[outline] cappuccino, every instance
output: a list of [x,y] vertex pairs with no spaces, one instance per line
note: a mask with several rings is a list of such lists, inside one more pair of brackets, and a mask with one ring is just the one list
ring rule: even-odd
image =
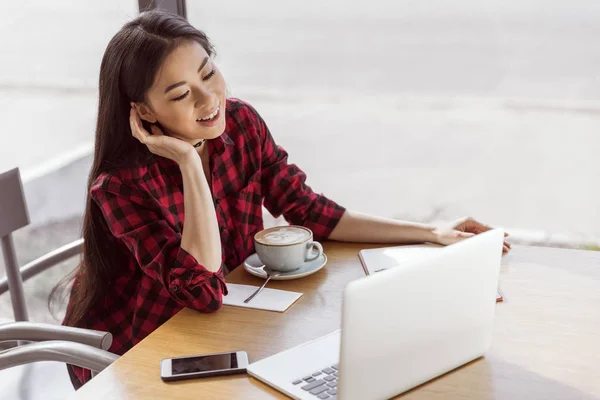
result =
[[296,244],[304,242],[311,238],[311,233],[309,230],[302,227],[292,226],[281,226],[264,230],[256,234],[255,239],[258,243],[271,246],[282,246]]
[[281,226],[267,229],[257,233],[254,237],[255,250],[263,264],[271,269],[282,272],[289,272],[297,269],[304,263],[316,260],[323,255],[323,249],[320,243],[313,241],[313,234],[311,230],[301,226],[292,225],[290,226]]

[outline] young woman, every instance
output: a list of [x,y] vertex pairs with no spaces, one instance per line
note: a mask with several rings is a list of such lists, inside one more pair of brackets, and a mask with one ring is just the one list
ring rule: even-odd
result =
[[[182,18],[162,12],[147,12],[125,25],[108,44],[101,64],[94,160],[89,179],[88,196],[83,227],[85,246],[82,261],[76,272],[64,324],[111,332],[114,338],[110,351],[121,355],[185,306],[203,312],[217,312],[227,291],[224,276],[253,253],[253,235],[263,228],[262,204],[276,217],[283,215],[290,223],[310,227],[316,240],[397,243],[433,242],[447,245],[491,228],[467,218],[445,228],[369,216],[346,210],[335,202],[314,192],[305,183],[305,175],[296,165],[288,164],[286,151],[277,145],[257,111],[244,101],[227,97],[225,81],[213,58],[213,48],[205,34],[191,26]],[[70,366],[69,371],[76,388],[90,379],[90,371]]]

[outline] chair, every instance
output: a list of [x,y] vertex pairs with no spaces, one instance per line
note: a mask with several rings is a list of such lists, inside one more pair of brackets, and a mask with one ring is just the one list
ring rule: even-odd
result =
[[55,325],[29,322],[22,282],[63,261],[81,253],[83,242],[82,238],[41,257],[19,268],[12,236],[13,232],[29,224],[29,217],[19,170],[16,168],[0,174],[0,236],[7,277],[0,279],[0,295],[9,290],[15,321],[0,325],[0,344],[11,342],[9,348],[0,352],[0,370],[20,365],[41,361],[55,361],[71,364],[91,370],[93,374],[102,371],[119,357],[107,351],[112,343],[112,333]]

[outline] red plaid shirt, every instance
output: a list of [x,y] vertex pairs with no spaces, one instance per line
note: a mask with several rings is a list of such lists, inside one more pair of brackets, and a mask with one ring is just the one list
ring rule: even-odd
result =
[[[156,156],[149,164],[100,175],[91,187],[91,196],[101,210],[116,244],[115,251],[121,252],[126,262],[115,267],[119,271],[110,292],[87,315],[80,327],[111,332],[114,340],[109,351],[122,355],[185,306],[203,312],[213,312],[220,309],[223,295],[227,294],[224,272],[235,268],[254,252],[253,235],[263,228],[262,203],[276,217],[283,215],[289,223],[309,227],[317,240],[326,240],[344,213],[344,208],[323,196],[315,193],[305,183],[306,176],[296,165],[287,163],[288,153],[276,145],[264,121],[251,106],[237,99],[229,99],[226,108],[226,130],[220,137],[207,142],[212,174],[211,188],[221,235],[223,265],[217,273],[209,271],[180,246],[184,219],[184,203],[182,178],[178,164],[168,159]],[[78,381],[84,383],[90,379],[90,371],[73,367]]]

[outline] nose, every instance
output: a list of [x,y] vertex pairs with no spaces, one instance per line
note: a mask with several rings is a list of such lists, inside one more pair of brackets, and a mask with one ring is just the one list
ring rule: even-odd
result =
[[209,111],[216,106],[217,97],[213,91],[208,88],[200,86],[200,87],[193,89],[192,90],[195,100],[194,105],[196,109]]

